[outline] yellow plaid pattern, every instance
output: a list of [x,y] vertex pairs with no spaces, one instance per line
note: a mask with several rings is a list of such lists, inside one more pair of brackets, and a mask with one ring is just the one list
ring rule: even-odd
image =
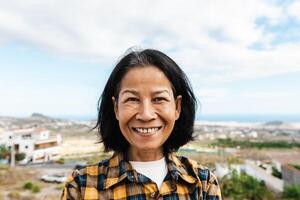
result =
[[110,199],[115,200],[144,200],[153,199],[174,200],[180,199],[221,200],[221,194],[218,182],[214,174],[213,174],[206,168],[200,165],[196,162],[187,158],[178,156],[174,153],[170,153],[166,156],[166,160],[168,168],[168,173],[163,182],[161,188],[158,189],[156,184],[147,177],[135,171],[130,164],[121,153],[115,153],[112,157],[97,164],[88,166],[80,170],[75,170],[70,178],[69,177],[65,185],[61,198],[63,200],[99,200],[97,199],[104,200]]

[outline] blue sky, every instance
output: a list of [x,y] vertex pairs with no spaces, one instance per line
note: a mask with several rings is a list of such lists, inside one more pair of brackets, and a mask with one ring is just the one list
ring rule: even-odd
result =
[[163,51],[175,60],[189,76],[198,99],[201,103],[201,113],[209,114],[300,114],[300,1],[231,0],[227,1],[148,1],[144,0],[114,1],[56,1],[44,1],[30,0],[25,2],[20,0],[4,1],[0,0],[0,115],[27,116],[33,112],[37,112],[52,116],[65,116],[76,115],[95,116],[97,102],[106,81],[115,63],[129,47],[154,48]]

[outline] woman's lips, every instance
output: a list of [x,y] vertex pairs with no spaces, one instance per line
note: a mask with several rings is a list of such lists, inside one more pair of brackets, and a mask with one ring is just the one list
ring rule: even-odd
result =
[[144,134],[147,135],[155,133],[161,129],[162,127],[163,126],[158,126],[156,127],[133,127],[132,129],[136,132],[140,134]]

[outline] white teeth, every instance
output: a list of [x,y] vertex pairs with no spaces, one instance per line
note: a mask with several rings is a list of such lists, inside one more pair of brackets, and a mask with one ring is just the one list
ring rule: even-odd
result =
[[135,128],[135,130],[141,133],[151,133],[159,130],[159,128]]

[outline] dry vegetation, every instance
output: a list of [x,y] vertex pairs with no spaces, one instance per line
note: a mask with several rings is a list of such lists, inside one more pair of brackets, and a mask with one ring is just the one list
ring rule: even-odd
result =
[[[7,166],[0,166],[0,200],[39,200],[37,199],[50,200],[59,199],[61,192],[62,185],[56,184],[45,183],[40,181],[39,179],[42,173],[43,173],[43,169],[37,169],[26,167],[19,167],[11,168]],[[24,185],[29,182],[35,186],[40,189],[40,191],[36,190],[29,190],[24,188]]]

